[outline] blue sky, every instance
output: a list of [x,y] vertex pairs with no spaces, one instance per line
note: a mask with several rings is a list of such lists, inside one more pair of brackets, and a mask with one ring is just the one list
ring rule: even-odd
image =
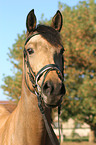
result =
[[[58,9],[58,3],[59,1],[64,3],[70,6],[74,6],[80,1],[78,0],[46,0],[15,0],[17,1],[11,0],[1,0],[0,3],[0,85],[3,84],[2,78],[3,80],[3,74],[8,75],[12,75],[12,70],[11,72],[12,66],[12,64],[7,60],[8,58],[7,53],[9,52],[8,49],[9,47],[12,48],[12,44],[16,43],[15,42],[16,37],[17,39],[17,34],[22,34],[23,30],[26,30],[26,17],[28,13],[32,8],[33,10],[34,8],[35,12],[38,22],[41,18],[42,13],[44,13],[44,18],[50,19],[50,18],[54,16],[54,15]],[[8,97],[3,94],[3,91],[0,87],[0,100],[6,100],[7,98]],[[84,0],[79,0],[82,1]]]

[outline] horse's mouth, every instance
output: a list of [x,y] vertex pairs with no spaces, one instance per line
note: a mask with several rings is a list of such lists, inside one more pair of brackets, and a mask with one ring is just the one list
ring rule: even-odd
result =
[[42,95],[42,96],[45,106],[54,108],[55,107],[59,106],[61,104],[63,95],[55,96],[51,96],[49,97],[43,94]]
[[60,105],[62,101],[62,95],[61,98],[55,103],[51,103],[53,104],[49,103],[51,104],[46,103],[44,104],[48,107],[55,108],[55,107],[60,106]]

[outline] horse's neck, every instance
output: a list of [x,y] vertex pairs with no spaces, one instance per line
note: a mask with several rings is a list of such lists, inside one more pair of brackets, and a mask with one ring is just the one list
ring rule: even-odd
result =
[[[41,112],[40,111],[38,107],[38,103],[36,95],[33,94],[27,89],[26,84],[22,83],[23,84],[22,89],[22,95],[19,103],[17,109],[19,113],[20,114],[18,114],[21,119],[19,120],[22,120],[20,126],[20,127],[22,130],[23,135],[25,132],[26,141],[30,143],[28,144],[33,144],[31,143],[38,145],[36,144],[40,145],[38,144],[42,145],[41,144],[43,145],[44,141],[45,139],[46,141],[46,131],[44,123]],[[48,115],[49,119],[50,121],[50,118]]]
[[[20,144],[21,145],[49,145],[49,144],[51,145],[51,143],[45,143],[45,140],[49,142],[49,139],[47,133],[42,116],[42,115],[38,107],[38,103],[37,96],[35,95],[27,88],[24,77],[24,72],[23,70],[22,88],[21,97],[17,107],[13,113],[11,114],[7,123],[7,129],[5,130],[8,130],[5,134],[9,131],[10,133],[8,138],[7,136],[8,143],[10,139],[14,145],[14,143],[18,145]],[[45,108],[45,110],[47,109],[47,117],[50,124],[50,111],[49,109]],[[9,126],[11,126],[11,132]],[[24,70],[24,67],[23,69]]]

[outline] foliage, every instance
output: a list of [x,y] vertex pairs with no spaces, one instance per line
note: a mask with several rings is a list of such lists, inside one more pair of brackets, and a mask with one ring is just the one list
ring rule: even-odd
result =
[[85,2],[81,2],[76,6],[72,8],[71,8],[63,4],[59,3],[59,8],[62,10],[64,22],[62,33],[62,39],[64,44],[65,50],[65,81],[67,92],[65,96],[64,97],[62,110],[62,115],[61,115],[63,120],[66,120],[71,117],[77,120],[80,120],[85,122],[90,125],[90,126],[92,130],[96,130],[96,64],[95,66],[96,58],[96,5],[94,1],[95,0],[89,0],[89,2],[83,1]]

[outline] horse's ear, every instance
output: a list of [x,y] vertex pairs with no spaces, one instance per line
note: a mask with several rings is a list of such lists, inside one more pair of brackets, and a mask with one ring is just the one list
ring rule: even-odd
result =
[[27,30],[30,34],[31,31],[34,31],[36,27],[36,17],[34,13],[34,9],[32,9],[27,16],[26,24]]
[[52,22],[51,27],[52,27],[56,30],[60,32],[61,28],[62,28],[63,20],[61,12],[58,10],[54,16],[52,20]]

